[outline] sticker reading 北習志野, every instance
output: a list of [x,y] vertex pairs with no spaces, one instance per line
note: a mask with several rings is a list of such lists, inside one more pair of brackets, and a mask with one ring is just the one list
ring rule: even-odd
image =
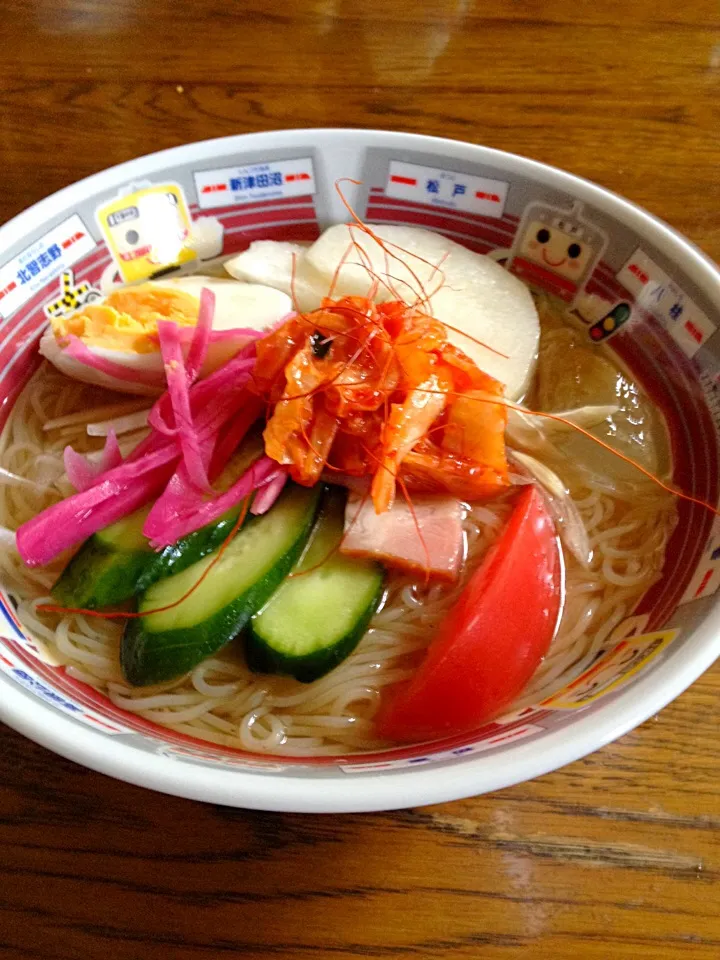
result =
[[45,234],[0,268],[0,317],[7,319],[49,283],[89,253],[96,245],[87,228],[79,215],[74,214]]

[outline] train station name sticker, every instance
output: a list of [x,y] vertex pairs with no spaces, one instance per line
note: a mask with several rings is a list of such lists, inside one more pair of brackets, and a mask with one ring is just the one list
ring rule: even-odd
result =
[[75,213],[25,249],[0,269],[0,316],[5,320],[31,299],[40,290],[92,250],[96,244],[81,218]]
[[639,247],[627,261],[617,274],[617,278],[628,291],[634,295],[638,304],[654,314],[662,323],[679,346],[688,357],[692,358],[715,332],[715,326],[709,318],[661,268]]
[[399,161],[391,161],[385,191],[387,196],[457,211],[498,218],[503,215],[508,189],[508,182]]
[[296,160],[275,161],[195,172],[194,177],[199,207],[203,209],[212,209],[261,201],[313,195],[315,191],[315,180],[311,158],[301,158]]

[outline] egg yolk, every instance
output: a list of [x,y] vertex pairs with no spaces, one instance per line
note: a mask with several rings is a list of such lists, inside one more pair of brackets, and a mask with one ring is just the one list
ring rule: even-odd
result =
[[150,283],[117,290],[112,293],[100,304],[89,304],[73,315],[51,320],[52,328],[57,340],[72,334],[88,345],[138,353],[156,352],[159,348],[157,338],[157,323],[161,320],[173,321],[180,326],[195,326],[200,305],[197,298],[185,292],[155,285]]

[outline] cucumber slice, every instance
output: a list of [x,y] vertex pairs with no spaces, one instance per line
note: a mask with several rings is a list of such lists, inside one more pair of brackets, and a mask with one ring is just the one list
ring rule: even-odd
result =
[[302,576],[286,579],[261,612],[253,617],[246,643],[247,663],[253,671],[287,674],[302,682],[312,682],[330,671],[350,654],[366,631],[369,623],[379,604],[383,591],[384,569],[377,563],[352,559],[333,552],[343,536],[345,495],[334,490],[325,500],[309,546],[295,570],[308,570],[319,563],[323,564]]
[[[185,674],[236,636],[254,613],[263,606],[301,554],[311,530],[321,493],[320,487],[309,489],[291,485],[267,514],[253,519],[239,532],[201,584],[183,601],[170,609],[128,621],[121,644],[121,665],[127,681],[138,687],[163,682]],[[199,581],[215,557],[213,552],[180,573],[157,582],[139,599],[138,612],[151,611],[175,603]]]
[[135,594],[138,580],[146,566],[155,556],[141,532],[150,506],[134,513],[90,537],[70,561],[52,589],[52,596],[62,606],[78,608],[93,609],[122,604]]
[[242,504],[226,513],[216,521],[182,538],[175,543],[164,548],[151,556],[141,571],[137,581],[135,593],[143,593],[159,580],[179,573],[219,548],[229,535],[242,509]]

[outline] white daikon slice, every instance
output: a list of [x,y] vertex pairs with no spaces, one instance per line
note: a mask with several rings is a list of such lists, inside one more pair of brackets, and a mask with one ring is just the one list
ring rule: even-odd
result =
[[[398,297],[410,302],[416,301],[423,291],[430,296],[430,310],[435,317],[448,325],[450,339],[473,359],[480,368],[505,384],[507,396],[514,399],[524,394],[532,377],[538,349],[539,321],[532,297],[524,284],[488,257],[470,251],[444,236],[418,228],[379,225],[372,230],[384,243],[385,249],[363,230],[345,225],[337,225],[327,229],[305,254],[305,261],[328,286],[336,276],[334,295],[368,295],[375,276],[380,278],[376,300],[386,300]],[[480,346],[479,340],[504,356]],[[357,246],[349,249],[353,238]]]
[[[229,274],[237,279],[252,283],[263,284],[281,291],[289,296],[294,295],[301,310],[315,310],[328,292],[328,285],[306,261],[305,254],[310,244],[291,242],[261,240],[252,242],[248,249],[223,264]],[[295,278],[293,284],[293,258],[295,258]]]

